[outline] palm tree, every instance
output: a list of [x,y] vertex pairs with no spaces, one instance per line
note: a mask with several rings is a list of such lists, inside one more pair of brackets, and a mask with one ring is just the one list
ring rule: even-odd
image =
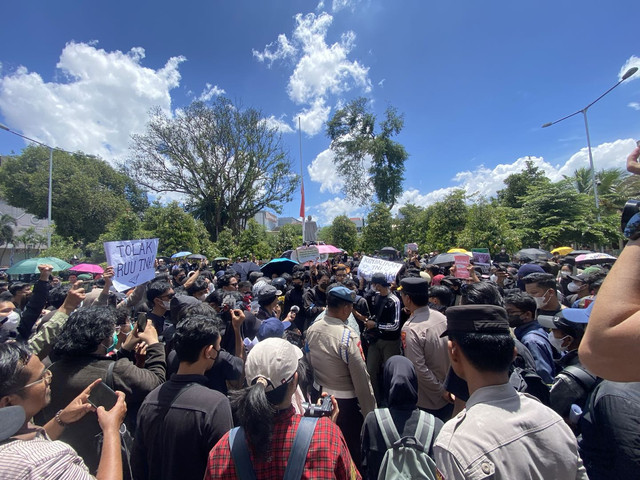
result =
[[[635,194],[640,193],[640,183],[622,169],[614,168],[612,169],[603,169],[595,173],[598,194],[602,210],[606,212],[611,213],[622,209],[627,199]],[[587,167],[582,167],[574,171],[573,176],[564,176],[564,178],[570,181],[576,190],[580,193],[584,193],[589,195],[593,195],[593,186],[591,174],[591,169]]]
[[0,245],[4,245],[2,257],[0,257],[0,262],[4,258],[9,243],[13,242],[14,238],[14,229],[13,227],[17,226],[17,222],[15,218],[8,214],[0,214]]

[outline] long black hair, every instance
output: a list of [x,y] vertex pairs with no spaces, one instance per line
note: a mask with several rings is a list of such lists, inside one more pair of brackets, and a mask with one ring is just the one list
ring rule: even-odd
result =
[[[266,386],[263,382],[257,381],[245,388],[230,393],[230,398],[235,424],[241,426],[244,430],[252,452],[257,458],[265,458],[270,448],[277,411],[275,407],[284,401],[287,390],[293,378],[290,382],[283,384],[268,392],[265,390]],[[298,378],[306,375],[304,366],[298,361]]]
[[79,356],[94,353],[98,347],[104,340],[112,335],[115,331],[117,316],[114,308],[109,306],[93,306],[75,310],[70,316],[62,329],[54,346],[53,351],[57,356]]

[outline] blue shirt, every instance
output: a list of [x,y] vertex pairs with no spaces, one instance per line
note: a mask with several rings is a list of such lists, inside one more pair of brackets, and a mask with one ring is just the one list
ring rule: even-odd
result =
[[537,321],[532,321],[520,326],[515,329],[515,337],[529,349],[534,359],[537,373],[545,383],[552,384],[555,374],[555,370],[553,358],[553,351],[546,332]]

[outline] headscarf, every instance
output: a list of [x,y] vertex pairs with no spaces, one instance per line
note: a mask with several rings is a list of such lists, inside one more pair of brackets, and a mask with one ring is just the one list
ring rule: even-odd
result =
[[415,410],[418,397],[418,388],[417,377],[414,366],[410,360],[401,355],[394,355],[384,364],[383,371],[383,383],[388,407],[400,409]]

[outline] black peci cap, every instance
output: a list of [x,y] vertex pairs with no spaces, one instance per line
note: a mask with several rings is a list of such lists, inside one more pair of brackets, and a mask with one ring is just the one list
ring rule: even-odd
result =
[[485,333],[510,334],[508,318],[506,310],[502,307],[491,305],[463,305],[451,307],[446,310],[447,324],[447,329],[439,337],[447,336],[451,333]]

